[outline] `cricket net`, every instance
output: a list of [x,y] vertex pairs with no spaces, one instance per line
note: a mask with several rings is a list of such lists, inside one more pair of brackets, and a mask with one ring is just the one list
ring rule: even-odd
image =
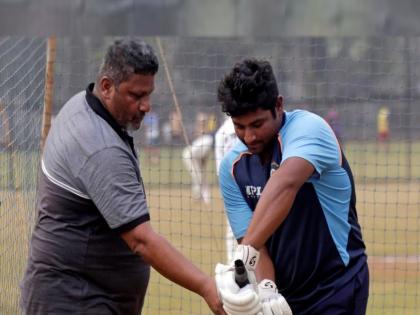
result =
[[[355,176],[357,195],[357,209],[368,253],[371,278],[368,314],[415,314],[420,307],[420,142],[420,79],[420,40],[416,38],[390,37],[382,38],[307,38],[301,37],[279,38],[151,38],[145,38],[155,49],[161,62],[152,99],[153,110],[134,137],[140,153],[140,165],[151,213],[152,225],[197,265],[211,275],[217,262],[226,261],[226,221],[218,188],[213,146],[203,145],[203,156],[208,157],[199,178],[206,186],[206,194],[194,192],[190,173],[184,165],[185,148],[194,141],[200,132],[213,133],[224,119],[216,99],[218,82],[235,62],[247,57],[265,58],[271,62],[276,74],[280,92],[285,98],[285,110],[297,108],[308,109],[326,118],[334,128]],[[39,170],[41,130],[44,96],[47,38],[1,37],[0,43],[0,314],[18,314],[19,285],[26,262],[29,237],[35,218],[36,179]],[[52,90],[54,116],[67,99],[93,81],[105,49],[114,38],[70,38],[58,38]],[[206,304],[197,296],[175,285],[153,271],[144,307],[144,314],[210,314]]]

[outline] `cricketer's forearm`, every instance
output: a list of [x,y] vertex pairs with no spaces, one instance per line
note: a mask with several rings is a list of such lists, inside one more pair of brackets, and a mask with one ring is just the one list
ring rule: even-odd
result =
[[273,233],[286,218],[291,208],[297,193],[300,188],[311,175],[314,171],[313,166],[305,160],[297,157],[287,159],[278,170],[274,172],[268,181],[262,193],[255,209],[254,214],[247,232],[242,241],[243,245],[250,245],[259,250]]

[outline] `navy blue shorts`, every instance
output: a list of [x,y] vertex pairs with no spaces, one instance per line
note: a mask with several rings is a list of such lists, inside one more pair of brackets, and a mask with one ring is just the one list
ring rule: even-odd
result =
[[315,315],[365,315],[367,306],[369,291],[369,272],[367,264],[365,264],[355,277],[344,286],[338,290],[334,292],[335,293],[314,307],[308,314]]

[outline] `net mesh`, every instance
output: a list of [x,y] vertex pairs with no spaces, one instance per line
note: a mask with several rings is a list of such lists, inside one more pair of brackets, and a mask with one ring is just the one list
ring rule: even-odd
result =
[[28,239],[34,216],[36,184],[39,156],[39,145],[43,104],[43,93],[45,70],[46,39],[2,37],[0,41],[0,203],[0,314],[18,314],[18,306],[19,284],[26,262],[26,257],[28,249]]
[[[216,100],[218,82],[234,63],[246,57],[268,58],[275,70],[280,92],[285,98],[285,110],[300,108],[315,112],[327,119],[334,128],[353,171],[356,183],[358,214],[367,247],[371,277],[368,314],[415,314],[420,306],[420,233],[418,229],[420,218],[420,121],[419,99],[420,39],[399,37],[383,38],[168,38],[144,38],[156,48],[161,64],[156,80],[156,88],[152,97],[153,109],[135,135],[153,226],[204,271],[212,275],[215,263],[226,261],[226,220],[223,213],[223,204],[218,189],[213,146],[204,142],[200,154],[208,158],[199,175],[200,192],[195,191],[193,179],[183,158],[189,154],[185,148],[201,134],[212,133],[221,125],[224,119]],[[46,38],[0,38],[0,166],[0,192],[1,196],[0,225],[0,314],[19,314],[18,299],[18,287],[26,261],[30,229],[33,224],[37,174],[39,167],[39,149],[45,69]],[[93,81],[104,51],[113,38],[100,37],[96,38],[58,38],[54,80],[54,113],[58,112],[67,99]],[[143,314],[209,314],[208,306],[199,297],[173,284],[153,270]]]

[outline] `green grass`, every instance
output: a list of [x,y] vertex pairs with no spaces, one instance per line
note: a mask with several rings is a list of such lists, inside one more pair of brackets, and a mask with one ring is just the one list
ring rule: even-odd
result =
[[[358,182],[365,181],[374,181],[410,179],[420,180],[420,142],[407,143],[403,142],[392,142],[387,146],[369,142],[353,142],[345,143],[344,150],[345,154],[352,168],[355,177]],[[184,170],[181,160],[182,147],[171,148],[165,147],[160,149],[160,163],[154,164],[147,158],[148,154],[147,150],[141,149],[141,168],[144,182],[153,186],[190,184],[190,177]],[[39,161],[38,152],[0,152],[0,190],[16,189],[34,189]],[[216,183],[216,179],[214,163],[208,163],[207,172],[207,177],[210,183]],[[208,159],[214,162],[214,156],[210,155]]]
[[344,149],[345,154],[351,166],[355,177],[361,180],[406,179],[420,179],[420,142],[407,143],[403,142],[390,142],[389,144],[381,143],[362,143],[353,141],[345,144]]
[[[375,144],[346,143],[345,149],[346,155],[352,166],[356,179],[358,212],[369,256],[371,279],[369,314],[417,314],[420,307],[420,263],[398,261],[386,261],[384,257],[417,256],[420,252],[420,232],[418,228],[420,221],[420,147],[418,143],[412,145],[410,158],[405,152],[406,144],[392,143],[388,149],[376,148]],[[190,199],[189,176],[184,170],[180,158],[180,150],[162,149],[160,162],[156,165],[142,157],[141,166],[146,187],[152,220],[152,225],[197,265],[208,273],[212,273],[216,263],[225,260],[225,248],[224,239],[225,221],[222,202],[216,185],[213,186],[213,198],[210,206]],[[0,307],[0,314],[19,314],[18,302],[19,292],[18,286],[25,266],[28,247],[28,238],[34,217],[36,179],[38,158],[35,154],[14,153],[11,165],[10,157],[0,153],[1,174],[0,179]],[[153,271],[144,309],[144,314],[210,314],[206,304],[197,296],[175,285]],[[208,167],[208,179],[216,184],[213,162]],[[410,160],[410,169],[406,162]],[[13,185],[9,184],[12,177]]]

